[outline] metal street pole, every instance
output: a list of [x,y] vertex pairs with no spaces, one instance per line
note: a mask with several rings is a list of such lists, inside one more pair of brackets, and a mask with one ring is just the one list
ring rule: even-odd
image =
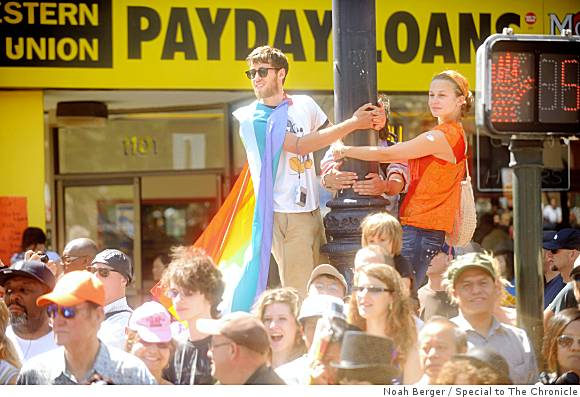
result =
[[[340,122],[350,117],[356,109],[366,102],[377,103],[376,37],[376,19],[375,0],[332,0],[334,64],[335,110],[335,121]],[[351,285],[354,255],[360,247],[360,222],[369,213],[384,210],[388,201],[380,197],[360,196],[350,188],[338,193],[327,205],[332,211],[324,217],[324,222],[329,242],[321,250],[329,255],[330,263],[345,275],[347,280]],[[364,179],[367,174],[378,170],[378,163],[373,163],[346,159],[341,170],[356,172],[359,180]],[[349,135],[345,140],[346,145],[366,146],[377,143],[376,132],[368,131],[360,131]]]
[[517,316],[518,326],[526,330],[534,346],[537,358],[541,359],[541,349],[543,333],[543,278],[542,255],[542,223],[541,200],[541,174],[543,166],[543,141],[535,140],[511,139],[509,148],[511,153],[510,166],[513,170],[514,244],[514,257],[517,305]]

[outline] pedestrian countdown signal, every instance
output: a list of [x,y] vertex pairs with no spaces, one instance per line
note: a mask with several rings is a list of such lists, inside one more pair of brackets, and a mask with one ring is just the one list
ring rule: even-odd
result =
[[580,37],[497,34],[487,38],[477,51],[476,122],[478,126],[497,136],[530,135],[539,137],[547,135],[569,136],[580,134]]

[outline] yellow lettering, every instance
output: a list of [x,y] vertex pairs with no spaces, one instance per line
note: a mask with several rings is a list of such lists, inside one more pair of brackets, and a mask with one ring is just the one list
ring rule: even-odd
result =
[[23,2],[22,5],[23,7],[27,8],[27,13],[28,19],[27,17],[28,24],[33,25],[35,22],[35,16],[34,9],[38,7],[40,3],[36,2]]
[[55,17],[56,13],[56,3],[40,3],[40,24],[51,25],[56,25],[57,21]]
[[36,54],[37,59],[43,60],[46,59],[46,38],[40,38],[38,43],[33,37],[28,37],[26,40],[26,59],[31,60],[35,59],[33,52]]
[[78,25],[78,22],[76,18],[78,11],[76,4],[68,3],[58,3],[59,10],[58,15],[59,19],[58,24],[61,25],[65,25],[67,24],[66,20],[68,19],[68,25]]
[[10,17],[7,16],[3,18],[5,22],[13,24],[17,24],[21,22],[23,18],[22,12],[19,10],[20,6],[20,4],[16,2],[7,2],[5,5],[4,10],[6,14],[12,16]]
[[48,55],[47,59],[50,60],[54,60],[56,59],[55,48],[55,39],[54,37],[50,37],[49,39],[48,37]]
[[14,60],[18,60],[22,58],[24,54],[23,38],[18,38],[16,44],[13,44],[12,37],[6,37],[6,55],[9,59]]
[[83,61],[86,60],[86,55],[88,55],[92,61],[98,61],[99,57],[98,46],[99,40],[96,38],[91,39],[91,43],[87,38],[79,38],[79,59]]
[[91,4],[91,8],[90,10],[87,4],[81,3],[78,9],[79,20],[79,24],[83,26],[86,25],[86,20],[89,20],[91,25],[98,26],[99,18],[99,13],[98,4]]
[[66,61],[70,61],[75,59],[78,55],[78,45],[71,37],[65,37],[67,38],[62,38],[58,41],[57,46],[57,53],[59,58]]

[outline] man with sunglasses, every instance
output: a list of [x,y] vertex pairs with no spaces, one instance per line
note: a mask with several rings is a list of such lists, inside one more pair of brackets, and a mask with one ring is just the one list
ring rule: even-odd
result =
[[54,275],[43,262],[29,260],[31,261],[20,261],[7,268],[0,269],[0,285],[5,288],[4,301],[9,310],[10,318],[10,323],[5,332],[6,337],[11,340],[16,349],[21,361],[25,362],[37,355],[56,348],[53,332],[46,311],[36,306],[36,299],[40,296],[49,292],[54,288],[56,281]]
[[103,309],[105,302],[105,289],[102,283],[93,275],[85,271],[76,271],[65,274],[59,281],[52,292],[41,296],[36,301],[37,305],[44,308],[52,320],[56,342],[59,348],[35,357],[23,366],[17,380],[17,384],[31,385],[35,384],[42,385],[55,384],[59,385],[86,384],[92,379],[96,377],[110,384],[156,384],[155,380],[143,362],[135,356],[121,350],[108,346],[97,338],[97,333],[105,316]]
[[124,348],[125,340],[125,330],[133,311],[127,302],[126,295],[126,289],[133,279],[133,267],[130,258],[124,253],[115,249],[105,249],[96,255],[92,262],[91,266],[87,267],[87,270],[94,274],[103,283],[105,291],[105,308],[104,306],[105,317],[98,335],[102,341],[112,346],[119,348]]
[[570,280],[554,299],[552,303],[544,310],[544,325],[547,326],[551,318],[556,314],[568,308],[574,308],[579,307],[580,300],[578,299],[580,296],[580,277],[580,255],[575,260],[572,270],[569,275]]
[[[312,153],[329,145],[356,130],[379,129],[384,125],[386,118],[382,109],[369,103],[363,105],[355,111],[352,117],[336,125],[332,125],[325,114],[310,96],[302,95],[286,95],[284,84],[289,70],[288,59],[279,49],[263,46],[253,50],[246,59],[250,68],[245,73],[251,81],[257,100],[251,104],[236,110],[233,114],[240,123],[240,133],[247,155],[257,202],[262,207],[254,213],[265,214],[257,219],[263,224],[253,229],[252,242],[259,245],[260,258],[253,258],[261,269],[269,264],[270,249],[278,265],[281,285],[294,287],[304,296],[309,275],[315,266],[319,264],[319,247],[324,241],[324,232],[319,209],[319,191]],[[249,311],[253,294],[247,300],[234,308]]]
[[494,258],[486,254],[478,253],[470,253],[459,256],[456,260],[452,261],[445,275],[449,295],[453,302],[457,303],[459,315],[451,319],[458,327],[466,333],[469,348],[476,347],[489,348],[502,356],[507,362],[509,366],[510,377],[514,384],[532,384],[537,378],[538,373],[534,350],[525,330],[501,322],[493,315],[495,310],[502,286],[494,267]]
[[76,238],[67,243],[63,251],[62,259],[65,273],[78,270],[85,270],[87,266],[89,266],[98,252],[96,244],[93,240],[86,238]]

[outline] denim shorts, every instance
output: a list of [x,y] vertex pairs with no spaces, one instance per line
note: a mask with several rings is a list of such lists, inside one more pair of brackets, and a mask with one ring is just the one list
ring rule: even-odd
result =
[[407,259],[411,265],[414,271],[414,291],[422,286],[425,280],[426,271],[433,253],[439,251],[445,242],[445,231],[423,229],[407,225],[403,225],[402,250],[401,255]]

